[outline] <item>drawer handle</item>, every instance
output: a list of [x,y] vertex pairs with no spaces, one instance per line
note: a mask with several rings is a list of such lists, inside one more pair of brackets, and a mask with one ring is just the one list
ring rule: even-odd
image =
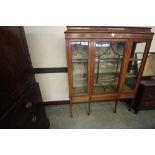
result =
[[35,116],[32,117],[32,122],[35,123],[37,119],[37,117]]
[[31,109],[32,105],[32,102],[28,102],[26,105],[27,110],[28,109]]

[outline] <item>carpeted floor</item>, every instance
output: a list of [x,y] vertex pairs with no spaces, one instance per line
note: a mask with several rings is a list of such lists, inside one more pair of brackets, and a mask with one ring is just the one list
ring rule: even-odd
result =
[[129,112],[128,110],[128,106],[123,102],[119,102],[116,114],[113,113],[114,103],[115,102],[100,102],[96,103],[92,103],[91,106],[91,113],[89,117],[87,114],[87,110],[88,104],[79,104],[73,105],[73,118],[70,117],[69,109],[69,105],[63,105],[47,106],[45,107],[47,115],[50,121],[50,128],[55,129],[146,129],[150,128],[151,129],[155,128],[155,110],[140,111],[138,114],[134,114],[134,112],[133,111]]

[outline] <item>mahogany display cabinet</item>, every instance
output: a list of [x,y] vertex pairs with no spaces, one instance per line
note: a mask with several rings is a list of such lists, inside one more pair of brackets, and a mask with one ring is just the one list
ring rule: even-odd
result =
[[147,27],[115,27],[87,26],[68,26],[65,32],[66,47],[68,70],[69,92],[70,102],[70,106],[71,116],[72,118],[72,103],[78,103],[83,102],[88,103],[88,116],[90,113],[90,103],[92,102],[113,100],[117,102],[115,102],[114,114],[116,111],[117,104],[119,100],[130,99],[134,99],[136,95],[138,88],[142,75],[146,61],[153,37],[153,33],[151,32],[151,28]]

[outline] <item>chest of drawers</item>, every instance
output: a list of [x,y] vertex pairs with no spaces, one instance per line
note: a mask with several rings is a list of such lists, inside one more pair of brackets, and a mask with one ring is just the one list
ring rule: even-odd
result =
[[30,89],[14,103],[15,104],[11,107],[10,108],[1,119],[0,128],[18,128],[16,129],[25,128],[33,128],[31,129],[40,128],[48,128],[49,126],[49,122],[47,118],[46,119],[46,114],[43,107],[42,102],[42,100],[40,92],[38,83],[34,84],[36,85],[32,85]]
[[7,26],[9,27],[2,26],[0,29],[0,128],[39,128],[49,128],[49,122],[45,113],[42,99],[39,86],[35,79],[35,77],[32,72],[32,65],[29,52],[25,35],[23,27],[13,26]]
[[141,110],[151,110],[155,109],[155,81],[154,79],[152,80],[142,80],[140,83],[140,84],[136,98],[134,103],[135,113],[136,113]]

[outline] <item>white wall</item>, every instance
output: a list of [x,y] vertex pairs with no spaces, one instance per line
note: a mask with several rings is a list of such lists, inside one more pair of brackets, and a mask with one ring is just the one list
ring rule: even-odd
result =
[[[154,35],[153,40],[151,45],[150,52],[155,52],[155,34]],[[154,32],[155,33],[155,26],[152,27],[152,32]]]
[[[46,26],[40,27],[37,26],[33,27],[24,27],[27,41],[32,62],[33,67],[35,68],[52,67],[66,67],[67,65],[66,60],[65,41],[64,36],[64,32],[66,29],[66,27],[60,26],[52,26],[48,27]],[[50,74],[36,74],[36,80],[39,82],[42,94],[43,100],[46,101],[65,100],[69,99],[68,92],[69,92],[68,88],[68,84],[67,73],[54,73]],[[155,52],[155,36],[150,50],[150,52]],[[152,32],[155,32],[155,27],[153,27]]]
[[[51,27],[44,26],[46,27],[40,27],[37,26],[33,27],[24,27],[25,32],[29,50],[31,59],[32,60],[32,64],[34,68],[59,67],[67,67],[66,58],[65,41],[64,36],[64,32],[66,29],[66,27],[58,27],[60,26],[55,27],[51,26]],[[65,100],[69,99],[68,92],[69,92],[68,87],[68,80],[67,73],[54,73],[50,74],[36,74],[35,76],[37,81],[39,82],[43,99],[45,101]]]

